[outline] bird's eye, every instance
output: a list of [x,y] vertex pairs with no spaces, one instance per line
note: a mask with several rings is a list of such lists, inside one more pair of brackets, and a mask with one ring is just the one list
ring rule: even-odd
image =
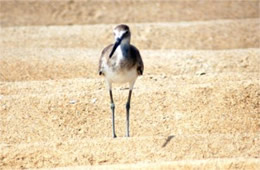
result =
[[129,32],[130,31],[126,31],[125,34],[128,34]]

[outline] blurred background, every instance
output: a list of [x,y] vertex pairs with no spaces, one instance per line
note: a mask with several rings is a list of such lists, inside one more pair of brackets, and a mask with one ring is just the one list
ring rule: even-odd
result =
[[[98,25],[95,27],[65,27],[57,31],[49,29],[47,34],[45,29],[41,29],[36,32],[32,30],[30,34],[36,36],[40,33],[41,42],[33,42],[29,46],[45,46],[46,42],[48,46],[63,47],[103,48],[107,44],[111,43],[113,39],[111,29],[117,24],[123,23],[130,24],[133,34],[133,44],[142,49],[223,49],[242,48],[259,47],[259,38],[260,34],[259,25],[259,17],[260,13],[259,6],[259,0],[248,0],[244,1],[230,0],[158,0],[123,0],[119,1],[115,0],[74,0],[52,1],[47,0],[31,1],[7,0],[9,1],[0,1],[0,15],[1,27],[28,26],[64,26],[68,25],[72,26],[83,25],[87,26]],[[53,32],[55,32],[56,42],[47,42]],[[22,41],[16,44],[24,47],[24,42]],[[9,45],[4,39],[3,45]],[[18,39],[21,35],[15,35]]]
[[[260,61],[260,0],[254,0],[68,0],[0,0],[0,149],[0,169],[49,168],[83,166],[121,164],[121,167],[143,167],[138,163],[155,163],[147,165],[147,169],[160,168],[177,169],[181,168],[194,169],[257,169],[260,165]],[[128,24],[132,32],[131,42],[140,50],[144,63],[144,75],[137,79],[133,93],[130,120],[131,138],[125,138],[125,104],[127,97],[127,84],[112,87],[116,106],[116,123],[117,139],[111,139],[111,117],[108,91],[103,77],[98,75],[98,64],[102,49],[114,41],[112,29],[120,23]]]
[[62,0],[58,1],[42,0],[37,0],[33,1],[29,0],[7,0],[9,1],[1,0],[1,26],[18,26],[41,25],[74,25],[97,24],[137,23],[175,22],[186,21],[201,21],[227,19],[259,18],[259,0],[253,0],[240,1],[232,0]]

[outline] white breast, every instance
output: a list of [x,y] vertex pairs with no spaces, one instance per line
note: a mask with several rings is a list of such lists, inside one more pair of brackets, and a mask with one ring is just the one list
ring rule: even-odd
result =
[[135,67],[134,67],[130,70],[125,70],[117,71],[107,70],[105,74],[107,80],[112,83],[121,83],[134,82],[136,79],[138,75]]
[[[123,53],[120,47],[118,47],[115,52],[117,56],[117,58],[115,62],[114,68],[109,67],[106,63],[107,63],[107,61],[103,61],[104,65],[103,66],[104,70],[103,71],[107,80],[111,83],[124,83],[131,82],[129,83],[135,82],[138,76],[137,72],[137,68],[136,67],[132,67],[129,71],[127,68],[121,68],[120,65],[121,61],[126,59],[123,55]],[[104,59],[105,60],[106,60],[105,56]]]

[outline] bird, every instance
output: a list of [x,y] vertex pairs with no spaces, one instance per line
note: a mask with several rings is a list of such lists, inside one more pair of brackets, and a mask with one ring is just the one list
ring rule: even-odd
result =
[[127,100],[126,105],[126,137],[130,137],[129,127],[130,107],[131,97],[134,85],[137,79],[137,77],[143,75],[144,70],[144,66],[143,61],[141,55],[139,51],[135,46],[130,44],[131,34],[129,26],[124,24],[116,25],[113,30],[115,42],[105,47],[102,51],[99,61],[99,66],[98,70],[100,75],[104,76],[109,89],[110,101],[110,106],[112,113],[112,137],[116,139],[115,124],[115,106],[113,98],[112,89],[112,83],[129,83],[129,91]]

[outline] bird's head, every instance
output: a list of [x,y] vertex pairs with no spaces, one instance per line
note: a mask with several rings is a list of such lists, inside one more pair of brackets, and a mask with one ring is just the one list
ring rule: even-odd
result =
[[119,25],[115,27],[113,33],[114,31],[114,34],[115,42],[111,52],[109,56],[111,58],[115,51],[117,47],[121,44],[130,44],[131,33],[129,27],[126,25],[120,24],[122,25]]

